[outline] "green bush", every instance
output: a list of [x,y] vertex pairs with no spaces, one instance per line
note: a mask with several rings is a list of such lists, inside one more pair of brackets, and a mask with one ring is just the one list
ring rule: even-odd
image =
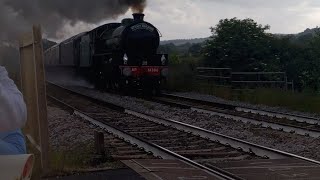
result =
[[178,65],[173,65],[169,67],[169,71],[170,71],[166,87],[168,90],[179,91],[189,91],[193,90],[194,85],[195,81],[195,77],[193,72],[191,71],[189,66],[185,64],[180,64]]
[[168,80],[166,84],[166,88],[167,90],[178,91],[191,91],[194,89],[195,85],[195,69],[197,66],[197,60],[193,58],[176,56],[172,56],[174,57],[171,57],[172,61],[170,61],[169,71],[169,75]]

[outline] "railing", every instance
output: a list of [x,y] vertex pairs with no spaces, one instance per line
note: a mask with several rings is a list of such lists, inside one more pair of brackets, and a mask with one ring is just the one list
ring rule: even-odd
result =
[[218,86],[228,86],[234,89],[241,88],[239,89],[246,88],[252,89],[264,87],[269,88],[281,88],[286,90],[290,89],[294,90],[294,86],[293,82],[288,82],[287,76],[285,72],[232,72],[232,68],[221,68],[201,67],[197,67],[197,79],[201,81],[201,80],[205,80],[209,83],[213,83]]

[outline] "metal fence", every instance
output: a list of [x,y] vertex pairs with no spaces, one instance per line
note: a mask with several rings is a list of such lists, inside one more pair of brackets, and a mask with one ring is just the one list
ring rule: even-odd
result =
[[230,68],[211,68],[203,67],[199,67],[195,70],[197,70],[197,79],[202,81],[204,80],[208,82],[208,83],[215,82],[216,85],[219,86],[230,86],[230,82],[232,81],[232,69]]
[[293,86],[294,86],[293,82],[289,82],[287,76],[285,72],[233,72],[231,68],[219,68],[201,67],[197,67],[197,79],[201,81],[205,80],[209,83],[213,83],[218,86],[226,86],[230,87],[234,89],[241,89],[248,88],[246,89],[265,88],[279,88],[287,90],[289,89],[293,90]]

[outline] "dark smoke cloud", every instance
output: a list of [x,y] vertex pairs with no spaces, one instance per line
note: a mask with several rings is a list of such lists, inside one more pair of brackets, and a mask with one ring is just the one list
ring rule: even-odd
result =
[[115,18],[120,15],[125,13],[130,7],[135,11],[143,11],[147,0],[79,0],[75,1],[71,0],[0,0],[0,22],[1,26],[0,35],[0,40],[9,40],[15,37],[20,33],[23,32],[33,24],[41,24],[47,37],[52,38],[63,38],[58,36],[62,33],[59,33],[65,25],[70,25],[72,26],[79,22],[82,22],[90,24],[95,24],[108,19]]
[[10,45],[1,45],[0,48],[0,66],[4,66],[7,70],[9,73],[10,77],[14,78],[16,80],[19,73],[19,52],[17,48]]
[[30,31],[33,24],[41,24],[45,38],[60,39],[67,38],[64,36],[69,36],[70,34],[66,35],[63,30],[64,27],[72,27],[78,23],[89,24],[96,24],[104,20],[115,18],[120,15],[126,13],[130,8],[135,12],[139,12],[143,11],[146,4],[146,0],[68,0],[0,0],[0,66],[5,66],[8,70],[14,74],[18,74],[19,64],[19,56],[17,46],[17,41],[23,32],[24,33]]
[[146,1],[139,3],[137,3],[132,5],[131,8],[132,9],[134,13],[143,13],[144,10],[146,6]]

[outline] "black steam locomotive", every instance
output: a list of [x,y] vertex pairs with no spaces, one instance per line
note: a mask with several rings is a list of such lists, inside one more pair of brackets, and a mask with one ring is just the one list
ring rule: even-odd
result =
[[45,53],[45,64],[48,66],[71,66],[75,68],[77,72],[85,76],[94,84],[96,88],[101,89],[128,90],[133,88],[138,89],[142,89],[149,92],[159,92],[162,83],[168,75],[168,54],[157,54],[157,50],[160,42],[160,36],[156,27],[149,23],[144,21],[144,14],[137,13],[132,15],[134,18],[123,19],[121,23],[112,23],[103,25],[88,32],[82,33],[62,42],[59,44],[49,49]]

